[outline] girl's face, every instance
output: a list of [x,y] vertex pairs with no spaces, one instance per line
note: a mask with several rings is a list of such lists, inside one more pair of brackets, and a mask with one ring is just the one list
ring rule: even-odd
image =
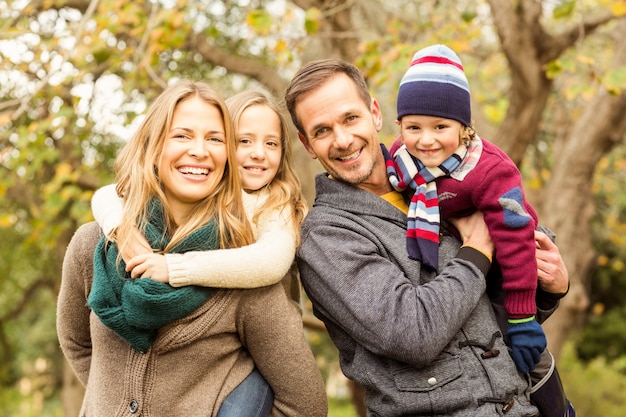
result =
[[444,161],[455,152],[460,144],[461,133],[463,129],[463,125],[459,122],[455,120],[437,117],[418,115],[408,115],[403,117],[401,121],[396,121],[399,125],[403,144],[405,145],[410,154],[419,159],[425,166],[430,168],[439,166]]
[[218,108],[195,96],[179,102],[174,112],[171,127],[166,137],[158,165],[158,174],[164,190],[165,195],[176,217],[183,216],[193,209],[197,202],[205,198],[214,191],[222,179],[227,162],[227,151],[225,130],[222,116]]
[[236,154],[236,159],[243,188],[248,191],[255,191],[260,189],[271,182],[277,173],[281,161],[282,153],[281,127],[279,117],[272,109],[264,105],[252,105],[244,110],[241,115],[236,130],[237,143]]

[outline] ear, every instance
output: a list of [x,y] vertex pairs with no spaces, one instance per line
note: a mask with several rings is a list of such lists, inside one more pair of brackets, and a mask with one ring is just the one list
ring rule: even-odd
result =
[[300,141],[303,145],[305,148],[307,152],[311,157],[313,159],[317,159],[317,155],[316,154],[310,145],[310,144],[307,138],[299,132],[297,134]]
[[379,104],[375,98],[371,98],[371,104],[370,108],[376,130],[379,133],[382,128],[383,122],[381,109]]

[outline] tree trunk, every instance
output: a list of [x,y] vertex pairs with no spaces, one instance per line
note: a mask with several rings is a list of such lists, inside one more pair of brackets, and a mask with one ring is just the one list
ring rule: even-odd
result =
[[[626,109],[626,99],[624,95],[612,96],[602,89],[587,108],[586,112],[573,126],[560,152],[556,154],[552,177],[545,190],[543,202],[536,206],[541,222],[555,231],[559,248],[568,268],[571,283],[570,292],[555,315],[545,323],[550,349],[557,358],[570,330],[583,321],[588,303],[587,290],[590,278],[589,274],[594,258],[591,242],[591,220],[594,212],[591,195],[593,173],[598,162],[615,144],[622,140],[626,131],[626,118],[622,117]],[[521,0],[514,2],[490,0],[492,14],[511,72],[511,85],[507,115],[494,141],[503,148],[516,163],[520,163],[529,144],[534,143],[553,83],[545,74],[545,65],[575,43],[576,35],[584,37],[609,18],[605,16],[589,18],[582,25],[587,30],[580,32],[573,29],[556,36],[548,34],[541,26],[541,3],[533,0]],[[614,68],[626,63],[626,54],[623,42],[616,50]],[[622,18],[614,33],[617,40],[626,28]]]
[[[595,257],[591,243],[591,220],[594,214],[593,202],[591,195],[594,171],[600,159],[614,148],[618,143],[623,143],[626,132],[626,93],[613,94],[601,88],[571,130],[569,137],[555,162],[551,180],[546,193],[547,197],[542,212],[547,225],[553,227],[558,233],[558,243],[569,271],[571,283],[570,295],[563,299],[562,306],[546,324],[552,351],[559,352],[570,330],[583,321],[588,304],[587,289],[590,283],[590,274]],[[626,66],[626,42],[621,34],[626,32],[626,20],[622,19],[615,30],[616,46],[613,67]]]

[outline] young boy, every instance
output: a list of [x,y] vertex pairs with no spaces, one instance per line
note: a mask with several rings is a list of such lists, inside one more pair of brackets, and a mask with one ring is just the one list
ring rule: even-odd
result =
[[[560,381],[554,368],[552,356],[546,351],[546,339],[540,324],[535,320],[537,276],[534,233],[538,224],[536,212],[525,199],[520,172],[510,158],[493,144],[478,137],[472,127],[469,86],[459,57],[449,48],[443,45],[433,45],[418,51],[401,81],[397,101],[397,123],[400,127],[400,136],[391,149],[392,158],[387,152],[387,169],[391,184],[399,191],[414,190],[409,205],[407,236],[407,250],[410,257],[435,270],[439,269],[438,258],[439,227],[440,219],[466,216],[477,210],[482,212],[496,248],[495,256],[501,272],[493,281],[488,283],[488,292],[501,288],[505,291],[504,304],[508,317],[506,336],[512,357],[520,372],[528,373],[537,367],[542,375],[532,376],[538,391],[548,379]],[[575,412],[560,390],[561,401],[552,389],[546,405],[553,414],[541,408],[539,395],[536,402],[544,416],[572,416]]]

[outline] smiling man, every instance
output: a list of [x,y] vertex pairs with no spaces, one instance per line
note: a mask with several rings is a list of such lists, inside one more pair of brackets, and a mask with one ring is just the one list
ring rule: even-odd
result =
[[302,243],[298,253],[298,263],[304,288],[312,301],[315,315],[323,321],[339,351],[341,368],[345,375],[365,386],[368,416],[502,416],[536,416],[538,411],[528,400],[528,383],[517,371],[506,349],[489,300],[485,293],[485,275],[490,267],[493,245],[480,213],[454,222],[463,239],[463,244],[443,229],[439,247],[440,275],[422,268],[420,263],[407,257],[405,240],[408,209],[402,195],[393,191],[389,183],[378,137],[382,124],[380,105],[370,96],[361,72],[352,65],[338,60],[321,60],[306,64],[295,75],[285,94],[285,100],[301,141],[312,158],[319,160],[327,172],[316,177],[316,200],[302,227]]

